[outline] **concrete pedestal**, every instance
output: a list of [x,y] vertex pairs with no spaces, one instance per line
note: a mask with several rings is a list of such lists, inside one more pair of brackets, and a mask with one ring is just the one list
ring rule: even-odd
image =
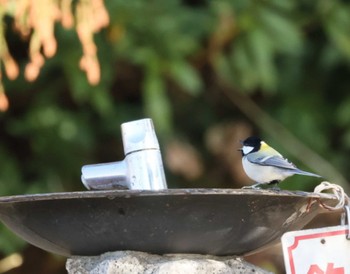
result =
[[206,255],[186,254],[155,255],[141,252],[129,251],[117,251],[107,253],[97,256],[86,257],[82,256],[72,257],[67,260],[66,264],[66,268],[69,274],[124,274],[128,273],[167,274],[179,274],[183,273],[200,274],[225,274],[236,273],[234,274],[245,273],[264,274],[271,273],[246,262],[238,257],[219,257]]

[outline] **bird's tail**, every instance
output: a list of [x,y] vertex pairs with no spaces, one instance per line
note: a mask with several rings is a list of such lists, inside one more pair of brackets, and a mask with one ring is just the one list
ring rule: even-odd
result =
[[321,178],[322,176],[309,172],[304,171],[299,169],[296,169],[295,172],[295,174],[303,175],[308,176],[316,177]]

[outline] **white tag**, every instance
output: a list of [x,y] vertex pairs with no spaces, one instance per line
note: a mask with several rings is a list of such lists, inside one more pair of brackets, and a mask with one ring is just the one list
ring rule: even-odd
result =
[[288,274],[350,274],[350,240],[345,239],[348,232],[348,227],[344,225],[343,226],[325,227],[326,228],[303,230],[285,233],[282,237],[282,243],[286,272]]

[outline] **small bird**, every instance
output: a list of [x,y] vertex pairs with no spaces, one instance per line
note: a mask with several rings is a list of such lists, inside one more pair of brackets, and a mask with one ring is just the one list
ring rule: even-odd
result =
[[277,184],[283,180],[295,174],[318,177],[322,177],[318,175],[298,169],[295,165],[283,157],[281,154],[259,138],[252,136],[241,142],[243,146],[239,150],[242,154],[242,162],[243,168],[248,177],[257,182],[250,188],[255,188],[260,185],[265,184],[270,184],[272,185]]

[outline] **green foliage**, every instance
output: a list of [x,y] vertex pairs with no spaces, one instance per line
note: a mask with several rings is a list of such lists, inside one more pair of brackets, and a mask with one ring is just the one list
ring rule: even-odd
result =
[[[22,79],[12,82],[4,80],[11,105],[9,111],[0,115],[0,195],[62,191],[83,190],[80,180],[80,167],[85,164],[118,160],[124,158],[120,134],[120,123],[149,116],[154,120],[159,138],[163,144],[176,135],[191,141],[202,153],[207,170],[196,187],[206,186],[233,186],[225,176],[217,176],[224,168],[222,162],[214,160],[207,150],[203,136],[208,128],[223,121],[241,121],[245,116],[223,95],[221,81],[225,82],[230,90],[248,96],[267,113],[284,125],[302,141],[331,162],[349,179],[348,156],[350,152],[350,82],[349,78],[350,42],[350,6],[344,1],[281,1],[277,0],[261,1],[181,1],[177,0],[131,1],[105,1],[111,18],[111,25],[95,37],[102,74],[100,83],[94,87],[90,86],[78,65],[82,50],[75,32],[64,30],[58,26],[55,31],[58,43],[58,54],[46,62],[37,82],[27,83]],[[26,61],[27,44],[12,33],[9,37],[10,52],[23,65]],[[0,232],[0,248],[4,253],[13,250],[16,246],[13,238]],[[312,189],[300,179],[286,181],[285,188]],[[186,185],[185,179],[170,175],[169,187]]]

